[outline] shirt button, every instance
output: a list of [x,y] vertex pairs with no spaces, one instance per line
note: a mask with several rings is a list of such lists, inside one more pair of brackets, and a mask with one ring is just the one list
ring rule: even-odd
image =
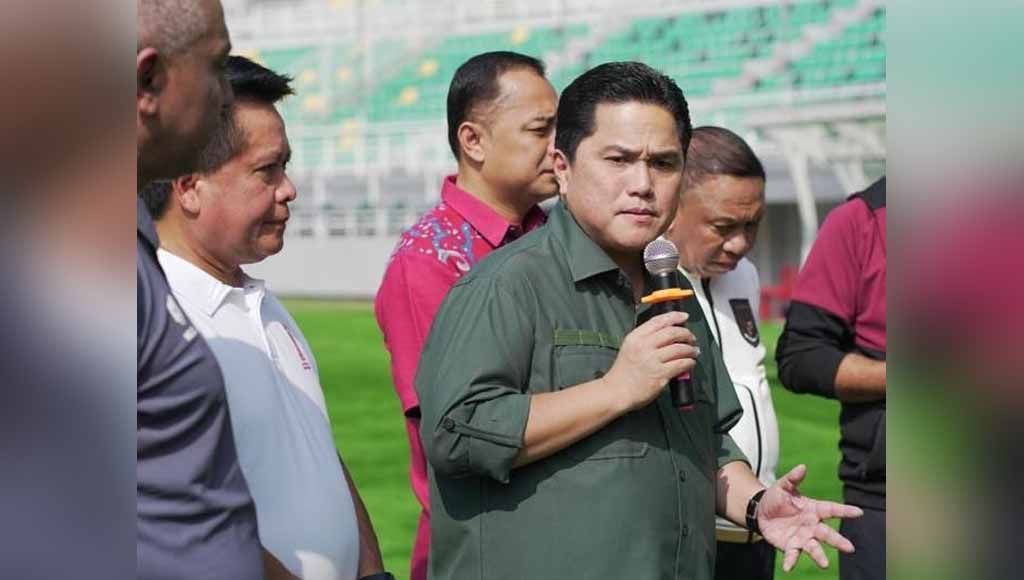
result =
[[442,424],[445,429],[450,432],[454,430],[455,424],[454,420],[449,417],[443,418]]
[[685,482],[686,480],[686,475],[685,471],[681,470],[678,471],[678,476],[680,481]]
[[688,524],[683,524],[683,525],[681,529],[681,535],[684,537],[688,536],[689,534],[690,529]]

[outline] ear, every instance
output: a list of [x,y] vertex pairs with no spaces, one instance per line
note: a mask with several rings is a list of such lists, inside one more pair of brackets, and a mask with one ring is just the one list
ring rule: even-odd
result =
[[156,49],[152,47],[146,47],[137,52],[137,101],[139,114],[148,117],[155,116],[157,112],[160,93],[166,84],[166,68],[164,64],[164,60]]
[[554,171],[559,187],[559,191],[564,194],[568,189],[568,185],[571,178],[571,167],[567,157],[561,150],[555,149],[553,155],[553,165]]
[[458,141],[463,155],[476,163],[483,163],[486,157],[486,142],[487,138],[485,129],[481,124],[470,121],[465,121],[459,125],[457,132]]
[[191,217],[198,216],[202,207],[200,189],[206,186],[205,180],[201,179],[199,174],[193,173],[175,178],[172,182],[172,196],[176,199],[184,214]]

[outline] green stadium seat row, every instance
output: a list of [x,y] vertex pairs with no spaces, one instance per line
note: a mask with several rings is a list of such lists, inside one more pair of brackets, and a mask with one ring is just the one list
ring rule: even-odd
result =
[[[834,8],[855,6],[856,0],[841,2],[804,2],[783,6],[749,7],[717,12],[693,13],[666,18],[638,19],[625,31],[610,38],[587,55],[586,66],[614,60],[641,60],[672,75],[690,95],[700,96],[710,93],[715,80],[736,77],[742,73],[742,65],[747,59],[767,57],[772,54],[777,43],[794,41],[802,36],[804,25],[830,21]],[[855,46],[870,43],[875,24],[867,24],[861,32],[865,35]],[[819,61],[811,60],[805,67],[813,68]],[[782,86],[778,83],[768,82],[761,87]]]
[[815,88],[880,82],[885,80],[885,65],[886,57],[884,33],[886,22],[886,10],[879,7],[869,18],[848,26],[839,38],[818,43],[810,54],[789,64],[785,72],[760,79],[754,89],[759,92],[765,92],[795,88]]
[[368,115],[371,120],[388,121],[400,121],[443,117],[445,106],[444,100],[450,80],[458,66],[474,54],[491,50],[512,50],[541,58],[547,53],[562,50],[569,39],[586,34],[588,30],[587,25],[580,24],[566,27],[538,28],[531,29],[520,27],[496,33],[457,36],[449,37],[436,47],[421,54],[416,61],[407,65],[393,78],[382,83],[371,96]]
[[[411,50],[400,42],[381,42],[372,49],[373,69],[385,71],[375,84],[364,83],[363,72],[367,56],[360,45],[339,45],[326,49],[308,46],[264,50],[258,57],[269,66],[295,76],[298,94],[284,102],[282,109],[287,119],[323,126],[340,126],[352,117],[367,122],[415,121],[444,118],[447,87],[456,68],[473,54],[489,50],[509,49],[539,57],[564,50],[569,40],[589,34],[588,24],[576,23],[568,26],[541,28],[516,27],[492,33],[450,36],[428,50]],[[800,39],[807,24],[829,22],[834,10],[855,7],[859,0],[804,1],[782,6],[762,6],[634,20],[626,30],[605,40],[576,63],[552,71],[552,83],[559,91],[590,66],[613,60],[641,60],[674,77],[689,97],[710,95],[717,80],[739,77],[747,60],[770,56],[779,44]],[[873,82],[885,79],[885,8],[881,8],[865,20],[850,25],[839,38],[819,43],[810,54],[791,63],[783,72],[760,79],[753,90],[758,92]],[[304,163],[327,160],[326,146],[312,144],[304,150]],[[338,137],[349,144],[335,146],[333,158],[341,163],[352,158],[351,138]]]

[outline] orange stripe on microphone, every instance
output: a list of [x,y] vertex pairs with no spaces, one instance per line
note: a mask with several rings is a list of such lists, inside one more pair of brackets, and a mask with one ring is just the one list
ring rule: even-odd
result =
[[642,298],[641,302],[645,304],[653,304],[675,300],[685,299],[694,295],[693,290],[685,290],[678,288],[670,288],[656,291]]

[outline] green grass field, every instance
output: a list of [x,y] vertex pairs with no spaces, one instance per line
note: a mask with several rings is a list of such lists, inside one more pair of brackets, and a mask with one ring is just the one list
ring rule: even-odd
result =
[[[301,301],[290,300],[287,305],[311,344],[318,362],[336,441],[373,519],[387,567],[400,579],[408,578],[409,560],[418,511],[417,505],[408,485],[408,450],[399,405],[391,385],[387,354],[369,304],[353,302]],[[809,474],[802,488],[804,494],[823,499],[840,500],[841,489],[835,473],[838,460],[838,404],[815,397],[793,395],[777,385],[773,352],[780,328],[777,324],[765,324],[760,330],[769,350],[769,376],[780,427],[782,452],[779,471],[780,475],[799,463],[808,464]],[[780,556],[778,560],[778,578],[809,579],[838,578],[836,552],[829,550],[830,568],[821,572],[806,556],[792,573],[783,576]]]

